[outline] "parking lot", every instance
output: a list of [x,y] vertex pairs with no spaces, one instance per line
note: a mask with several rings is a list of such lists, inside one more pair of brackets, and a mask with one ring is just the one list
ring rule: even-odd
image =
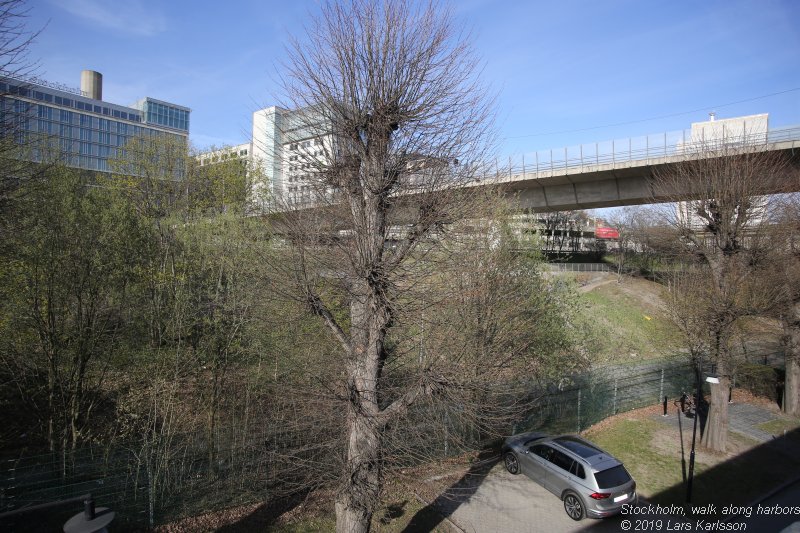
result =
[[[701,516],[689,519],[671,514],[637,514],[645,509],[640,508],[636,514],[620,515],[600,520],[587,518],[577,522],[568,517],[560,500],[544,488],[524,475],[511,475],[506,469],[499,455],[495,452],[484,455],[481,460],[472,465],[469,472],[457,479],[450,480],[450,485],[443,490],[440,483],[436,492],[439,496],[430,504],[437,512],[451,521],[456,530],[471,533],[522,533],[591,531],[619,533],[623,531],[636,529],[636,525],[648,520],[661,521],[663,526],[669,520],[672,530],[678,530],[678,523],[691,522],[692,530],[698,530],[697,519],[726,519],[753,531],[800,531],[800,522],[795,515],[742,517],[719,514],[709,517]],[[796,457],[800,450],[794,440],[781,440],[759,428],[762,423],[777,417],[774,413],[760,406],[743,402],[737,402],[729,406],[731,431],[772,447],[767,449],[767,453],[779,458],[783,453]],[[768,488],[751,502],[741,502],[751,507],[757,504],[795,506],[800,492],[800,477],[778,484],[772,489]],[[677,424],[677,417],[654,416],[656,420],[668,425]],[[624,520],[629,520],[628,529],[623,528]],[[428,480],[433,485],[435,477]]]
[[621,532],[620,523],[622,517],[618,516],[603,520],[587,519],[577,522],[568,517],[560,500],[538,484],[523,475],[514,476],[507,472],[502,462],[497,462],[487,474],[470,476],[448,490],[446,496],[438,498],[434,504],[439,512],[448,517],[456,527],[467,533],[516,533],[598,531]]

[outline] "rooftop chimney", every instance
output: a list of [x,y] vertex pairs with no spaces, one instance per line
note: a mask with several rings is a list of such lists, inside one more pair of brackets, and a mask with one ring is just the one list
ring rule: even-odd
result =
[[709,113],[709,121],[713,122],[715,119],[716,113],[713,111]]
[[90,70],[83,70],[81,73],[81,80],[80,89],[84,96],[97,100],[102,100],[102,74],[98,72]]

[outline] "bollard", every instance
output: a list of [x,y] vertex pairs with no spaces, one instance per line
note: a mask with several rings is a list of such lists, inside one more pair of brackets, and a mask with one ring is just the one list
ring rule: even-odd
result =
[[90,521],[96,518],[95,509],[95,504],[93,499],[94,498],[90,497],[84,501],[84,515],[87,521]]
[[107,526],[112,522],[115,517],[115,513],[105,507],[96,508],[94,499],[90,493],[83,498],[84,511],[75,515],[66,522],[63,527],[64,533],[107,533]]
[[663,415],[661,416],[667,416],[668,399],[667,396],[664,396],[663,405]]

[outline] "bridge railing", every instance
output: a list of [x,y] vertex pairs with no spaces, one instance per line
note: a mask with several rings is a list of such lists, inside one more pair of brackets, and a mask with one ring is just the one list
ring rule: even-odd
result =
[[512,176],[522,174],[546,175],[568,173],[574,170],[583,171],[588,168],[603,165],[627,165],[631,163],[645,163],[650,160],[730,146],[757,146],[787,141],[800,141],[800,126],[789,126],[759,132],[743,134],[735,131],[727,134],[723,131],[712,140],[700,138],[689,129],[578,145],[529,153],[505,163],[498,161],[496,167],[496,174]]

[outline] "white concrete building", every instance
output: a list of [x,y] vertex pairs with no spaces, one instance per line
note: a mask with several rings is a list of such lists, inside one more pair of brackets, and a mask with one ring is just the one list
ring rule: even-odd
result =
[[[721,119],[716,119],[715,113],[711,112],[708,121],[691,123],[690,140],[685,144],[679,143],[678,150],[692,151],[721,150],[740,146],[766,143],[768,128],[768,113]],[[693,206],[696,202],[689,201],[676,203],[676,213],[679,224],[686,224],[695,229],[703,228],[707,223],[693,212]],[[751,224],[756,225],[760,223],[766,210],[767,200],[764,196],[754,200],[750,220]]]
[[716,114],[711,112],[707,121],[692,123],[691,128],[691,143],[702,147],[716,148],[746,144],[765,143],[768,130],[768,113],[721,119],[716,119]]
[[273,198],[295,204],[312,202],[316,194],[321,194],[309,178],[316,168],[327,160],[333,149],[332,137],[322,118],[309,109],[289,110],[277,107],[270,107],[254,112],[251,151],[253,159],[258,162],[265,176],[265,185]]

